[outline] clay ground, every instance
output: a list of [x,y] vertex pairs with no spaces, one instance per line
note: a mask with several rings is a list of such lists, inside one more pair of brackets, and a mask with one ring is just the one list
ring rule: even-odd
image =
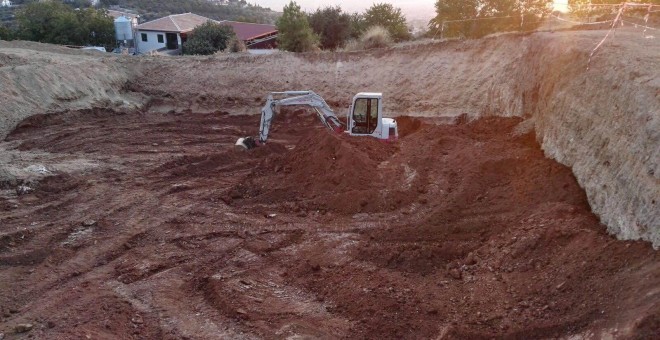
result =
[[45,155],[38,160],[79,165],[66,173],[45,162],[52,175],[25,185],[35,190],[18,195],[7,188],[0,199],[1,331],[9,338],[24,336],[12,331],[18,323],[32,323],[35,328],[26,335],[41,338],[276,338],[299,337],[328,338],[515,338],[608,335],[623,338],[650,338],[658,331],[660,319],[660,261],[649,243],[616,241],[590,210],[585,195],[568,168],[544,157],[531,129],[519,118],[458,119],[454,124],[438,125],[408,117],[399,117],[401,140],[392,146],[369,139],[330,135],[305,111],[287,111],[278,117],[269,145],[251,152],[238,152],[232,147],[236,137],[255,134],[259,116],[235,116],[222,112],[199,114],[119,113],[98,110],[69,112],[28,118],[4,142],[4,148]]

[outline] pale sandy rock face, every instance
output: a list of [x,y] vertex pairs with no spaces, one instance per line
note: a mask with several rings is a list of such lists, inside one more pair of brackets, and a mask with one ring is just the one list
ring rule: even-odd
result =
[[121,90],[130,75],[120,61],[110,53],[102,57],[94,52],[85,52],[52,45],[23,42],[0,42],[0,80],[2,95],[0,99],[0,137],[4,138],[21,120],[36,114],[86,108],[97,106],[114,106],[119,107],[125,105]]

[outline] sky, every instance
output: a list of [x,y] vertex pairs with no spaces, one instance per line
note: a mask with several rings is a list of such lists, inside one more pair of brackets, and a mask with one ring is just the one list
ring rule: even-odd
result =
[[[403,13],[410,19],[429,19],[434,16],[435,6],[434,8],[435,0],[363,0],[359,1],[355,0],[294,0],[306,11],[313,11],[320,7],[340,5],[343,10],[349,12],[362,12],[375,3],[390,3],[396,7],[401,8]],[[263,7],[269,7],[273,10],[278,11],[282,11],[283,7],[291,1],[289,0],[247,0],[248,3],[255,3]]]
[[[427,20],[435,16],[435,0],[350,0],[295,0],[305,11],[313,11],[320,7],[340,5],[344,11],[351,12],[362,12],[375,3],[390,3],[397,7],[401,8],[403,12],[409,20],[418,19],[422,19]],[[278,11],[282,11],[283,7],[291,0],[246,0],[250,3],[255,3],[263,7],[269,7],[273,10]],[[562,10],[566,7],[560,3],[567,3],[567,0],[555,0],[557,9]]]

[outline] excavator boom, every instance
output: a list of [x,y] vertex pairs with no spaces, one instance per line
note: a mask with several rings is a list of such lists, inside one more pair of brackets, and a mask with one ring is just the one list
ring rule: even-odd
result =
[[312,91],[287,91],[285,92],[274,92],[270,93],[262,110],[258,140],[255,141],[252,137],[239,138],[235,145],[249,149],[266,143],[275,114],[277,107],[282,106],[291,106],[295,105],[312,107],[316,112],[322,124],[329,129],[339,133],[343,132],[345,127],[322,97]]

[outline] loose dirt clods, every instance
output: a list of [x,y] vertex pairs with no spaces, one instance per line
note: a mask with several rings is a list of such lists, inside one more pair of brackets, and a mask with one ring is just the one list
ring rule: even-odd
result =
[[4,314],[0,331],[9,334],[19,324],[35,324],[29,333],[41,338],[280,338],[289,337],[342,338],[534,338],[592,334],[644,338],[657,331],[660,310],[658,257],[647,242],[621,242],[606,234],[569,169],[543,156],[532,130],[516,128],[525,123],[521,118],[486,118],[439,126],[411,117],[400,117],[401,140],[396,144],[383,144],[375,140],[331,135],[304,111],[284,111],[275,123],[270,144],[250,152],[238,152],[232,147],[236,137],[255,133],[259,117],[206,114],[119,113],[97,110],[69,112],[27,119],[7,139],[23,152],[41,152],[94,162],[96,167],[53,173],[35,183],[34,191],[18,196],[4,193],[0,200],[0,287],[1,312],[20,306],[20,312]]

